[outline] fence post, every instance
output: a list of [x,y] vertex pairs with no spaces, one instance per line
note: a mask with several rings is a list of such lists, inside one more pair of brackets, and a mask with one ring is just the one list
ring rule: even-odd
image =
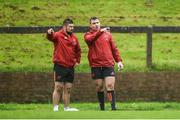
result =
[[148,68],[151,68],[152,66],[152,36],[153,30],[152,26],[148,26],[147,31],[147,51],[145,52],[147,52],[146,56],[147,54],[146,59],[146,63]]

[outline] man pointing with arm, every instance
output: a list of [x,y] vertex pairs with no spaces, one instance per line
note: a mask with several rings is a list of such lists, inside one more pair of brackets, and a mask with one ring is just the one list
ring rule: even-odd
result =
[[49,29],[47,32],[47,39],[54,43],[54,48],[53,58],[54,68],[54,75],[55,85],[53,95],[53,104],[54,108],[53,109],[54,111],[58,111],[59,106],[60,98],[62,98],[62,94],[65,94],[63,95],[64,101],[64,111],[78,111],[78,109],[69,107],[70,99],[70,94],[73,83],[74,77],[74,67],[80,63],[81,53],[81,51],[79,43],[77,38],[73,32],[74,28],[74,25],[72,20],[70,19],[65,19],[63,22],[63,28],[57,32],[54,32],[53,29]]
[[105,110],[104,99],[104,85],[107,91],[107,95],[108,99],[111,104],[111,108],[112,110],[116,110],[116,99],[114,87],[115,83],[114,60],[118,63],[118,66],[119,70],[123,69],[122,59],[121,58],[117,47],[116,46],[114,41],[113,41],[111,33],[109,32],[109,28],[101,28],[99,19],[96,17],[91,17],[89,23],[90,21],[90,29],[84,36],[85,41],[87,44],[89,49],[88,58],[91,69],[92,78],[94,81],[95,82],[97,95],[100,107],[101,110]]

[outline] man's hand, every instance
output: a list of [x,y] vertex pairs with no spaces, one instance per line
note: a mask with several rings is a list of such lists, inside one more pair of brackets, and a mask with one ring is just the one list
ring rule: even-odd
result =
[[74,68],[78,66],[80,64],[76,62],[74,66]]
[[51,35],[55,32],[54,31],[51,27],[49,30],[48,28],[47,34]]
[[102,32],[109,32],[110,31],[110,27],[106,27],[99,30]]
[[123,65],[122,62],[118,62],[118,71],[119,71],[123,69]]

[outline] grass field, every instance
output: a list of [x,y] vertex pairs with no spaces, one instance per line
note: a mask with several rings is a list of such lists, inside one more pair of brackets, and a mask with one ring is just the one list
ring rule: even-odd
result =
[[119,109],[119,110],[115,111],[111,111],[110,108],[109,104],[107,102],[107,110],[105,111],[100,111],[99,112],[97,103],[74,103],[70,105],[77,108],[81,111],[77,112],[66,112],[62,111],[62,107],[61,107],[59,112],[53,112],[52,109],[52,105],[50,104],[0,104],[0,119],[10,119],[14,118],[19,119],[31,118],[32,119],[36,118],[41,119],[50,119],[54,118],[55,119],[59,118],[64,119],[179,119],[180,117],[180,104],[178,103],[152,103],[154,102],[139,103],[135,102],[137,103],[118,103],[117,105]]
[[[0,26],[40,26],[61,25],[60,23],[67,17],[71,17],[75,21],[75,25],[88,26],[88,19],[92,16],[99,16],[102,23],[102,25],[123,26],[135,26],[158,25],[167,26],[172,25],[176,26],[180,25],[180,0],[155,0],[151,3],[147,3],[148,0],[102,0],[98,1],[92,0],[66,0],[68,1],[60,0],[53,0],[49,1],[45,0],[0,0]],[[153,34],[153,66],[150,70],[146,66],[146,34],[113,34],[114,39],[116,42],[119,49],[120,49],[123,60],[125,66],[123,72],[130,72],[135,71],[139,72],[156,71],[180,71],[180,46],[180,34]],[[32,34],[28,35],[18,34],[0,34],[0,72],[48,72],[52,71],[52,53],[53,47],[51,43],[47,41],[44,34]],[[76,70],[78,72],[91,72],[88,65],[87,54],[88,49],[83,39],[84,33],[78,33],[77,35],[79,39],[82,50],[82,56],[81,63]]]
[[[67,0],[0,0],[0,27],[27,26],[59,26],[65,18],[69,17],[74,20],[75,25],[84,26],[88,26],[88,21],[91,16],[98,16],[100,19],[103,26],[145,26],[151,25],[156,26],[180,26],[180,0],[152,0],[152,3],[147,3],[148,0]],[[17,104],[13,103],[5,104],[0,103],[0,119],[32,119],[36,118],[43,119],[59,119],[70,119],[74,118],[79,119],[180,119],[180,103],[170,102],[161,103],[149,102],[137,102],[121,103],[117,103],[118,109],[117,111],[111,111],[108,102],[106,106],[106,111],[98,111],[98,103],[72,103],[72,107],[80,108],[80,112],[66,112],[62,111],[62,105],[60,105],[60,111],[56,113],[52,111],[52,104]],[[153,34],[153,66],[150,70],[146,66],[146,34],[136,34],[132,33],[128,34],[120,34],[114,33],[113,37],[117,44],[124,62],[124,68],[123,72],[134,72],[169,71],[180,71],[180,34]],[[53,67],[52,62],[53,45],[45,39],[45,34],[0,34],[0,72],[51,72]],[[84,33],[79,33],[77,34],[82,50],[81,64],[76,69],[77,72],[90,72],[87,57],[87,46],[84,41],[83,38]]]
[[67,17],[71,17],[75,21],[76,25],[88,25],[88,21],[89,17],[94,16],[99,16],[102,21],[104,25],[124,25],[128,26],[137,25],[180,25],[180,0],[152,0],[153,2],[149,4],[145,1],[149,1],[147,0],[98,0],[100,1],[92,0],[50,0],[52,1],[46,0],[0,0],[0,8],[1,12],[0,17],[0,26],[39,26],[54,25],[58,25],[62,23],[63,19]]
[[[146,64],[146,34],[119,34],[115,33],[117,34],[113,34],[114,40],[116,41],[117,45],[120,50],[123,61],[125,66],[123,72],[132,71],[144,72],[145,71],[180,71],[180,53],[179,55],[180,49],[180,34],[154,34],[153,39],[153,69],[147,69]],[[36,34],[30,35],[24,34],[26,35],[0,35],[0,72],[25,72],[23,71],[30,72],[48,72],[52,71],[52,59],[53,47],[52,43],[47,40],[46,39],[44,34]],[[88,63],[87,57],[87,53],[88,49],[86,44],[83,39],[83,34],[78,33],[78,36],[82,50],[81,64],[77,67],[76,72],[90,72],[90,69]]]

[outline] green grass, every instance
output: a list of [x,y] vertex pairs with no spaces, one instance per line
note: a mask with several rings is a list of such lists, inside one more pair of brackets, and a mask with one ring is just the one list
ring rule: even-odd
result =
[[[125,66],[123,71],[125,72],[138,71],[136,72],[153,71],[180,71],[180,61],[179,63],[180,56],[179,51],[180,53],[180,34],[153,34],[153,69],[147,69],[146,64],[146,34],[120,34],[116,33],[112,36],[116,42],[118,47],[120,50],[123,61]],[[4,34],[0,36],[0,72],[51,72],[53,67],[52,62],[53,44],[46,39],[44,34],[30,34],[32,35],[24,34],[18,35],[14,34],[8,35],[10,34]],[[82,50],[81,64],[77,67],[76,72],[91,72],[88,64],[87,55],[88,49],[86,44],[83,39],[83,34],[79,33],[77,35],[79,39]]]
[[0,104],[0,109],[1,113],[0,114],[0,118],[6,118],[10,119],[14,118],[18,119],[23,118],[32,118],[30,119],[37,118],[42,118],[40,119],[47,118],[51,119],[53,118],[70,119],[74,118],[79,119],[103,119],[101,118],[108,119],[133,119],[148,119],[146,118],[153,119],[176,119],[180,117],[180,104],[178,103],[156,103],[152,102],[140,103],[136,102],[138,103],[118,103],[117,105],[120,109],[116,111],[111,111],[108,103],[106,103],[106,111],[99,111],[98,108],[98,104],[96,103],[72,103],[71,105],[81,110],[78,112],[63,112],[62,109],[62,105],[60,105],[60,111],[56,113],[52,111],[52,105],[50,104]]
[[[45,0],[0,0],[0,26],[40,26],[61,25],[62,21],[67,17],[71,17],[75,21],[75,25],[88,26],[88,19],[92,16],[98,16],[102,22],[102,25],[122,26],[159,25],[167,26],[170,25],[180,25],[180,0],[153,0],[153,4],[147,4],[145,0],[102,0],[98,1],[94,0],[54,0],[49,1]],[[123,72],[130,72],[134,71],[138,72],[157,71],[180,71],[180,46],[180,34],[153,34],[153,66],[150,70],[146,66],[146,34],[116,34],[113,35],[121,54],[125,66]],[[48,42],[45,37],[45,34],[29,34],[31,35],[23,34],[0,34],[0,72],[51,72],[53,67],[52,62],[52,54],[53,48],[52,43]],[[83,39],[83,33],[77,34],[82,50],[82,56],[81,63],[76,70],[78,72],[90,72],[87,57],[87,46]]]
[[149,0],[145,0],[106,0],[102,0],[98,1],[94,0],[66,0],[68,1],[60,0],[50,0],[52,1],[46,0],[0,0],[0,26],[35,26],[58,25],[62,22],[64,18],[69,17],[73,18],[77,26],[78,25],[88,25],[88,19],[92,16],[99,16],[103,22],[104,25],[150,25],[180,25],[180,18],[179,14],[180,8],[180,0],[153,0],[153,3],[149,5],[145,2]]

